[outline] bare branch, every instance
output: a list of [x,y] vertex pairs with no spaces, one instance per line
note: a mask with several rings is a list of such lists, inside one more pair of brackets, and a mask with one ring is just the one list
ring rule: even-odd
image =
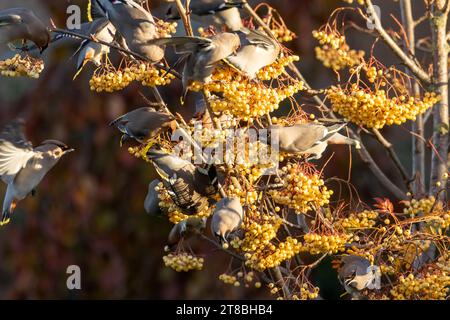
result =
[[[383,27],[376,11],[373,5],[371,0],[366,0],[367,8],[373,20],[375,28],[385,42],[404,64],[413,72],[415,76],[423,82],[423,83],[428,84],[431,82],[431,79],[427,72],[402,50]],[[368,19],[364,14],[363,16],[367,21]]]

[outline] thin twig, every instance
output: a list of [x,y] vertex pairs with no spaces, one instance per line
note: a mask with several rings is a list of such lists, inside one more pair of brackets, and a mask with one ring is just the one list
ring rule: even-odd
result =
[[360,11],[362,17],[368,21],[373,22],[375,28],[381,37],[384,41],[404,64],[410,69],[413,74],[425,84],[431,84],[431,78],[425,70],[419,65],[415,61],[415,60],[408,56],[392,38],[384,28],[381,23],[380,17],[378,15],[371,0],[366,0],[366,6],[371,17],[372,21],[365,15]]

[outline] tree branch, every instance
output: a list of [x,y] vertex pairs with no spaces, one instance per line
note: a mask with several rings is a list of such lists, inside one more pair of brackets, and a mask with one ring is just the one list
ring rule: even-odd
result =
[[[446,188],[447,180],[444,176],[448,171],[447,157],[449,142],[449,116],[448,101],[449,97],[448,86],[448,57],[449,51],[447,41],[448,3],[441,0],[435,0],[431,6],[431,19],[432,39],[434,52],[433,59],[434,64],[433,69],[433,89],[436,94],[440,96],[440,101],[434,106],[433,115],[433,126],[434,130],[433,139],[433,143],[437,152],[432,154],[432,161],[430,187],[431,194],[437,194],[438,190]],[[441,193],[439,198],[444,200],[444,193]]]
[[[419,197],[425,194],[425,190],[423,182],[425,175],[425,144],[424,140],[419,138],[424,136],[424,122],[423,115],[418,115],[412,126],[412,132],[414,133],[412,136],[412,177],[415,177],[413,189],[413,193]],[[411,54],[415,55],[415,30],[416,24],[413,18],[411,0],[401,0],[400,5],[402,20],[405,30],[407,38],[405,42],[405,46],[409,45],[409,49]],[[413,82],[411,88],[413,93],[416,97],[420,95],[420,88],[418,82],[412,79]],[[407,74],[411,75],[408,69]],[[424,17],[428,17],[427,13]]]
[[[397,44],[387,32],[382,25],[380,18],[377,13],[373,5],[371,0],[366,0],[366,6],[370,15],[373,20],[374,26],[377,31],[381,37],[384,41],[391,49],[404,64],[410,69],[413,74],[425,84],[429,84],[431,81],[431,79],[427,72],[404,52]],[[363,15],[364,19],[369,20],[365,15]]]
[[[357,139],[361,141],[361,149],[357,151],[359,155],[363,161],[377,178],[390,192],[394,194],[397,198],[402,199],[406,198],[406,194],[391,181],[383,172],[378,166],[373,159],[363,144],[359,136],[354,131],[349,128],[349,134],[353,139]],[[270,29],[245,0],[241,2],[243,2],[243,7],[255,20],[265,31],[268,35],[275,39],[274,35]],[[296,64],[290,63],[289,67],[304,84],[304,87],[312,92],[312,88],[295,65]],[[335,119],[339,119],[325,104],[323,100],[317,95],[314,95],[313,98],[316,103],[321,107],[328,112],[331,118]]]
[[372,130],[380,144],[386,149],[391,159],[400,173],[406,185],[410,192],[412,192],[411,186],[411,182],[412,182],[406,170],[398,157],[398,156],[393,147],[392,143],[391,143],[382,135],[378,129],[374,129]]

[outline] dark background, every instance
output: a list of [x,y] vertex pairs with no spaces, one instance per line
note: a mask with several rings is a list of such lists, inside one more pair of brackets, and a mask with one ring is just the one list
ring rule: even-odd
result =
[[[41,298],[48,299],[71,298],[147,298],[164,299],[265,298],[270,297],[264,289],[259,290],[229,287],[217,279],[220,274],[229,271],[229,258],[206,243],[193,241],[192,246],[196,252],[206,256],[205,271],[179,274],[163,266],[162,258],[165,241],[172,224],[165,219],[150,217],[144,213],[143,204],[148,184],[155,176],[152,167],[128,154],[127,149],[119,147],[119,134],[106,125],[119,115],[145,104],[138,91],[152,99],[150,89],[134,85],[121,92],[113,94],[97,94],[90,91],[88,82],[93,69],[89,66],[76,81],[71,81],[75,71],[75,60],[69,60],[77,45],[58,44],[44,54],[46,67],[39,80],[0,77],[0,127],[19,115],[27,119],[27,136],[35,144],[50,138],[62,140],[78,151],[63,159],[40,184],[37,195],[21,202],[9,225],[0,229],[0,298]],[[334,82],[333,74],[314,59],[315,41],[310,33],[326,22],[332,12],[343,1],[307,0],[280,0],[268,2],[278,9],[298,38],[287,46],[301,57],[299,67],[314,87],[322,88]],[[66,9],[69,4],[80,4],[85,9],[85,1],[23,1],[1,0],[0,8],[20,6],[31,7],[47,24],[51,16],[58,27],[65,27]],[[353,152],[352,182],[365,202],[372,203],[374,197],[390,196]],[[325,159],[334,153],[334,157],[325,170],[325,176],[347,179],[350,155],[348,147],[331,147]],[[409,168],[410,138],[407,125],[403,128],[385,130],[387,136],[395,139],[400,156]],[[368,139],[370,150],[385,172],[400,184],[399,176],[388,160],[385,152]],[[66,267],[72,264],[80,265],[82,272],[82,291],[69,291],[66,287]],[[171,108],[179,111],[180,85],[176,83],[162,91]],[[349,42],[357,49],[367,49],[373,39],[365,35],[349,32]],[[394,62],[382,44],[376,47],[387,65]],[[152,7],[156,16],[161,16],[163,10],[155,0]],[[383,13],[391,10],[383,0]],[[3,51],[2,57],[12,56],[11,52]],[[4,184],[0,185],[0,194],[4,195]]]

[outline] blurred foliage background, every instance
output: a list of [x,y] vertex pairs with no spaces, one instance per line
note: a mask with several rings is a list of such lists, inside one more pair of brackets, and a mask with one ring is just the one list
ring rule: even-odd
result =
[[[230,258],[207,243],[198,240],[191,243],[195,251],[206,256],[205,270],[181,275],[163,266],[162,259],[166,238],[171,226],[167,219],[150,217],[144,213],[143,204],[149,182],[156,177],[150,165],[129,155],[126,148],[119,148],[119,134],[106,125],[116,117],[146,103],[139,92],[152,100],[150,89],[134,85],[117,94],[97,94],[90,91],[88,82],[94,68],[88,67],[75,82],[71,80],[75,72],[75,60],[70,58],[77,46],[77,41],[70,40],[51,47],[43,55],[46,67],[39,80],[8,78],[0,78],[0,127],[19,115],[27,120],[27,135],[35,145],[48,138],[61,139],[77,151],[61,161],[42,182],[36,195],[21,202],[10,224],[0,230],[0,298],[53,299],[67,298],[114,299],[122,298],[157,299],[254,299],[271,297],[264,289],[233,288],[216,279],[229,268]],[[322,88],[333,83],[333,73],[316,61],[314,55],[315,41],[310,33],[326,22],[332,11],[344,2],[331,0],[277,0],[268,2],[280,12],[287,24],[298,36],[288,47],[302,57],[299,66],[314,88]],[[345,147],[331,147],[322,163],[333,155],[324,172],[326,176],[348,180],[350,159],[352,159],[351,180],[363,201],[373,204],[373,197],[390,196],[378,183],[361,161]],[[69,4],[79,4],[85,11],[86,1],[34,0],[1,0],[0,8],[24,6],[31,8],[49,25],[50,16],[58,27],[64,27],[67,17],[66,10]],[[387,130],[387,136],[395,139],[398,151],[408,167],[410,138],[405,127],[392,133]],[[162,89],[162,95],[172,109],[185,114],[190,111],[180,109],[181,85],[176,80],[170,87]],[[66,287],[66,268],[71,264],[80,265],[82,272],[82,291],[69,291]],[[400,178],[383,151],[368,141],[372,153],[387,174],[400,182]],[[324,297],[336,297],[336,288],[335,277],[324,278],[331,271],[321,268],[316,271],[320,283],[329,283],[323,293]],[[369,49],[372,38],[349,31],[349,43],[357,49]],[[151,1],[154,16],[163,17],[165,6],[158,1]],[[375,49],[382,52],[387,66],[394,61],[382,44]],[[15,53],[2,49],[0,58],[10,57]],[[384,0],[383,10],[390,11],[390,5]],[[4,195],[5,187],[1,184],[0,195]],[[305,109],[310,110],[306,99]],[[279,112],[287,111],[288,105]],[[346,196],[345,187],[342,196]]]

